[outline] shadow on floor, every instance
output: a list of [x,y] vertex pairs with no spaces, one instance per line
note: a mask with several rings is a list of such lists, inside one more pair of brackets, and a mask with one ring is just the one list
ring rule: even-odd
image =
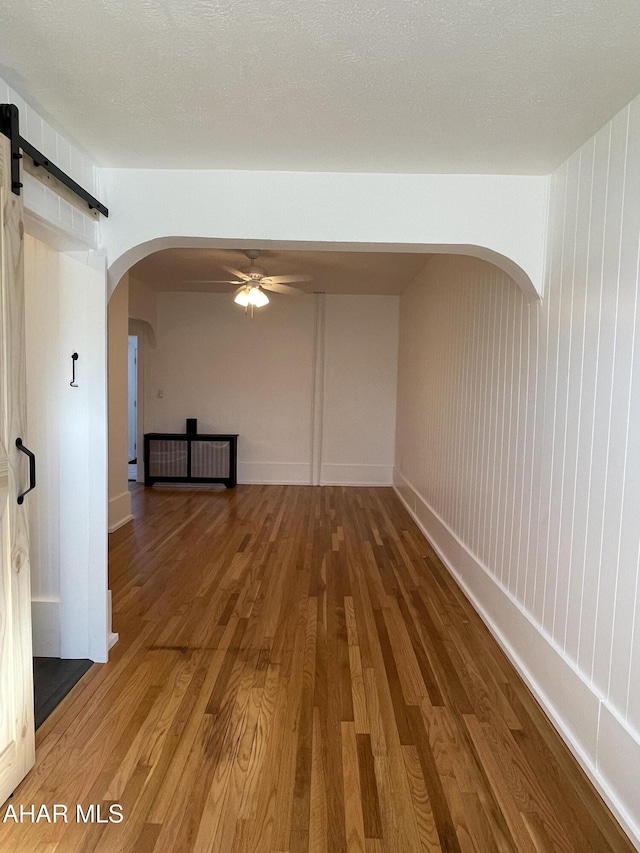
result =
[[35,729],[39,727],[93,664],[89,659],[63,659],[57,658],[35,657],[33,661],[34,673]]

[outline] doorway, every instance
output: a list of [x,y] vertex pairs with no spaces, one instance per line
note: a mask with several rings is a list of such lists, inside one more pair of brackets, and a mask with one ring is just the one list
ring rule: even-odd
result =
[[26,442],[35,454],[37,463],[37,487],[28,498],[31,563],[31,600],[36,728],[93,663],[107,658],[108,605],[104,513],[106,502],[106,451],[104,275],[88,253],[66,254],[27,234],[24,241],[25,260],[24,271],[27,402]]
[[138,381],[137,376],[138,366],[138,335],[129,334],[128,339],[128,480],[136,482],[137,478],[137,460],[138,402]]

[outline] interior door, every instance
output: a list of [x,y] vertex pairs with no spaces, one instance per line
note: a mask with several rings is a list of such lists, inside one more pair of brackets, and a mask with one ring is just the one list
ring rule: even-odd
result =
[[129,335],[128,340],[128,463],[137,458],[137,369],[138,347],[138,338],[134,335]]
[[22,202],[20,197],[10,191],[10,152],[7,139],[0,135],[0,804],[5,801],[32,766],[35,761],[29,546],[27,515],[28,498],[20,506],[17,497],[29,487],[29,459],[16,445],[16,439],[24,437],[26,417]]

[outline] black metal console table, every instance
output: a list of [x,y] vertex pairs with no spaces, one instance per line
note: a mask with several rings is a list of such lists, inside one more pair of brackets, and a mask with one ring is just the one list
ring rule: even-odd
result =
[[151,486],[155,483],[222,483],[228,488],[236,487],[237,480],[237,434],[200,434],[196,433],[195,421],[187,422],[187,433],[180,434],[148,433],[144,435],[144,460],[145,486]]

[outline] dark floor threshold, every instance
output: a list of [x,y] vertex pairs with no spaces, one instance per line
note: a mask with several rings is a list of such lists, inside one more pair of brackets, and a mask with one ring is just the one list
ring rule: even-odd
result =
[[67,659],[40,657],[33,658],[34,677],[35,728],[37,730],[52,712],[93,664],[92,660],[84,659]]

